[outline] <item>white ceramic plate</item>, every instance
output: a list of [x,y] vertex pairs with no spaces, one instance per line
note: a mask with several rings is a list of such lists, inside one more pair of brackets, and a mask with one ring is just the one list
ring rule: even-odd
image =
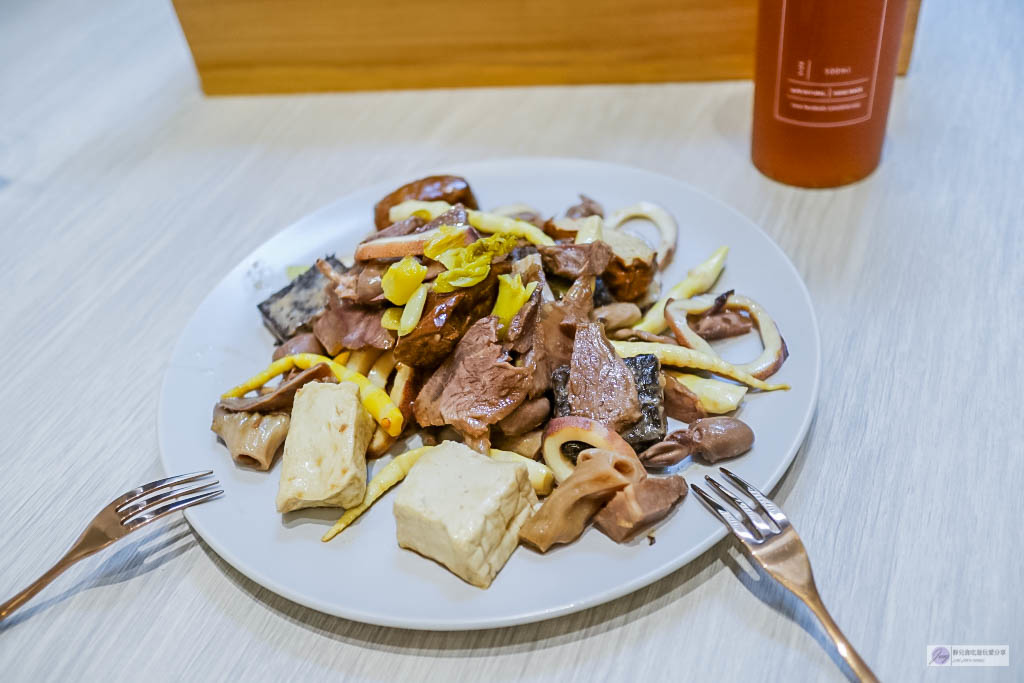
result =
[[[439,565],[396,545],[391,494],[384,497],[357,522],[328,544],[318,540],[340,513],[336,510],[301,511],[283,516],[274,511],[279,463],[268,474],[236,466],[209,428],[213,404],[222,392],[269,364],[273,339],[263,326],[255,304],[286,284],[286,266],[310,263],[326,253],[348,254],[372,228],[372,206],[382,195],[415,177],[399,177],[354,193],[297,222],[258,248],[228,273],[200,305],[177,344],[163,384],[159,414],[159,438],[164,467],[169,474],[214,468],[226,493],[220,499],[185,511],[194,530],[224,559],[255,582],[295,602],[326,613],[368,623],[416,629],[449,630],[489,628],[537,621],[591,607],[644,587],[689,562],[724,536],[725,530],[691,494],[657,529],[654,546],[645,538],[619,546],[591,528],[576,542],[541,555],[519,547],[487,591],[468,585]],[[740,415],[756,432],[754,449],[728,466],[766,492],[781,478],[806,434],[817,397],[820,369],[819,334],[809,295],[798,273],[782,251],[748,219],[727,206],[674,179],[638,169],[580,160],[528,158],[461,165],[438,170],[466,176],[483,208],[524,201],[553,216],[575,202],[578,191],[595,197],[608,211],[646,199],[666,207],[679,221],[680,235],[674,262],[664,275],[670,285],[722,244],[731,246],[726,268],[714,292],[734,289],[761,302],[776,319],[792,355],[774,379],[792,385],[792,391],[748,395]],[[751,360],[761,349],[755,333],[719,346],[727,360]],[[689,481],[698,481],[709,468],[694,464],[684,470]]]

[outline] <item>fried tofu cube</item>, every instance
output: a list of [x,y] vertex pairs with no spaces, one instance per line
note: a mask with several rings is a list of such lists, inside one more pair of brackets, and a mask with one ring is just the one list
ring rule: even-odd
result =
[[442,564],[468,583],[483,588],[487,588],[518,545],[519,529],[532,514],[537,500],[525,465],[518,463],[497,462],[460,443],[445,441],[421,457],[399,489],[394,505],[398,542],[401,547],[413,550]]
[[278,511],[282,513],[309,507],[354,507],[362,502],[366,487],[366,449],[376,424],[360,402],[357,386],[349,382],[337,383],[312,382],[305,385],[296,393],[292,410],[290,428],[285,441],[280,483],[276,502]]

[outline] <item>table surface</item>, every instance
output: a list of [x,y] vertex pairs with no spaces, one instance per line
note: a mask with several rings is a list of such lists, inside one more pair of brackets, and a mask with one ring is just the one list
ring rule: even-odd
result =
[[[752,86],[749,82],[222,98],[204,98],[169,2],[7,0],[0,7],[0,343],[11,352],[0,399],[2,427],[0,594],[13,592],[47,568],[100,505],[130,485],[157,478],[156,397],[176,337],[196,306],[227,269],[279,229],[356,187],[457,161],[524,155],[585,157],[641,166],[685,180],[736,207],[768,231],[789,255],[809,285],[820,322],[824,353],[823,378],[816,422],[776,496],[804,537],[826,604],[882,680],[1020,680],[1024,671],[1020,493],[1024,484],[1019,397],[1024,280],[1022,89],[1024,4],[929,0],[923,7],[910,77],[897,84],[884,162],[869,179],[841,190],[803,191],[767,181],[748,162]],[[443,680],[843,680],[808,617],[764,583],[750,581],[731,539],[646,589],[588,611],[539,624],[471,633],[425,633],[373,627],[322,615],[271,594],[227,566],[179,520],[150,529],[76,566],[0,627],[0,659],[6,680],[130,680],[143,670],[150,680],[288,679]],[[964,669],[939,675],[924,666],[928,643],[1010,645],[1011,668]]]

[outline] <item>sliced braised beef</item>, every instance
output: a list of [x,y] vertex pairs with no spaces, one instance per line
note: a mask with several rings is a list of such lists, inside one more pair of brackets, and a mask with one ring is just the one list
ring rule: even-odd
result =
[[[664,396],[661,382],[660,363],[654,355],[644,354],[623,360],[633,374],[641,416],[637,421],[621,429],[619,433],[638,452],[652,443],[656,443],[665,437],[666,425],[663,402]],[[570,372],[569,366],[563,366],[553,370],[551,385],[553,400],[553,416],[562,417],[573,414],[570,402],[569,382]],[[571,442],[563,448],[563,453],[572,459],[586,446]]]
[[663,374],[664,383],[664,406],[666,416],[689,424],[699,419],[707,417],[707,413],[701,404],[698,396],[686,386],[671,376]]
[[709,312],[688,320],[689,325],[699,336],[709,341],[743,335],[751,331],[753,327],[753,323],[751,319],[734,310],[724,310],[717,312]]
[[384,273],[390,264],[369,262],[357,264],[344,272],[339,272],[322,259],[317,261],[316,267],[333,285],[333,293],[339,300],[366,305],[380,305],[385,303],[381,281]]
[[517,436],[536,429],[544,423],[550,415],[551,407],[548,398],[542,396],[537,398],[524,401],[507,416],[497,423],[498,429],[507,436]]
[[461,203],[473,210],[479,206],[467,181],[461,177],[448,175],[440,175],[426,177],[409,183],[396,189],[377,202],[374,208],[374,222],[378,230],[390,226],[389,212],[392,207],[411,199],[427,201],[444,201],[452,204]]
[[304,353],[308,353],[321,355],[325,353],[324,349],[313,333],[308,332],[294,336],[283,343],[275,349],[272,356],[272,360],[277,360],[287,356]]
[[666,477],[655,477],[647,476],[619,491],[594,517],[594,525],[613,540],[620,543],[630,540],[668,514],[672,509],[687,493],[687,483],[682,476],[675,475]]
[[[457,227],[470,225],[468,219],[468,214],[465,206],[461,203],[457,203],[445,212],[439,215],[424,225],[422,231],[432,230],[442,226],[450,226]],[[474,205],[469,208],[475,208]]]
[[432,292],[428,295],[420,321],[410,333],[399,338],[395,348],[395,359],[415,367],[434,368],[448,357],[459,340],[472,324],[489,313],[493,307],[497,292],[497,276],[501,269],[493,266],[490,273],[481,283],[469,288],[460,288],[453,292],[444,294]]
[[604,210],[601,204],[595,200],[581,193],[579,196],[580,200],[578,204],[569,207],[566,212],[566,217],[571,218],[583,218],[595,215],[604,217]]
[[627,328],[613,331],[609,335],[612,339],[624,341],[638,341],[678,345],[678,341],[673,337],[655,334],[642,330]]
[[552,274],[570,279],[575,279],[585,274],[599,275],[605,271],[613,255],[610,247],[601,241],[585,244],[558,244],[537,247],[543,261],[544,268]]
[[283,380],[277,387],[273,387],[270,392],[250,397],[232,398],[222,399],[218,405],[231,412],[258,412],[265,413],[291,410],[295,393],[305,384],[313,381],[338,382],[326,363],[319,363],[311,367]]
[[636,384],[633,374],[622,359],[618,356],[605,336],[600,323],[583,323],[576,326],[575,339],[570,363],[569,386],[569,401],[571,414],[590,418],[603,423],[617,432],[639,420],[641,416]]
[[[313,319],[322,313],[328,303],[326,288],[329,280],[316,268],[310,268],[258,305],[264,324],[279,342],[284,342],[300,331],[307,331]],[[345,273],[346,267],[331,254],[323,260],[338,273]]]
[[399,237],[420,232],[427,230],[426,223],[423,219],[417,216],[412,216],[396,223],[380,230],[361,241],[365,242],[377,239],[392,237]]
[[487,436],[490,427],[513,412],[526,397],[530,387],[530,372],[527,368],[513,366],[507,353],[498,340],[497,321],[496,316],[487,316],[474,324],[460,340],[451,354],[435,371],[417,397],[414,407],[415,418],[421,426],[451,425],[472,445],[479,446],[481,438]]
[[357,350],[368,348],[387,350],[395,345],[393,334],[381,325],[384,308],[365,306],[340,300],[332,291],[326,311],[312,324],[314,333],[329,355],[336,355],[344,349]]
[[291,416],[283,412],[266,414],[228,411],[219,403],[214,409],[211,428],[225,443],[233,460],[240,464],[266,471],[272,465],[275,454],[287,436]]

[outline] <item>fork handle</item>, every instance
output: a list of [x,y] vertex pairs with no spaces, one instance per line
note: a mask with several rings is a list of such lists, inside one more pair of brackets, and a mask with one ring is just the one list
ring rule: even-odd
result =
[[861,682],[878,683],[878,679],[866,663],[860,656],[849,641],[841,631],[826,608],[816,589],[812,588],[802,596],[805,603],[815,615],[835,645],[838,652]]
[[62,557],[57,563],[27,587],[5,602],[0,605],[0,621],[4,620],[12,613],[35,595],[76,562],[87,555],[76,552],[77,548],[73,548]]

